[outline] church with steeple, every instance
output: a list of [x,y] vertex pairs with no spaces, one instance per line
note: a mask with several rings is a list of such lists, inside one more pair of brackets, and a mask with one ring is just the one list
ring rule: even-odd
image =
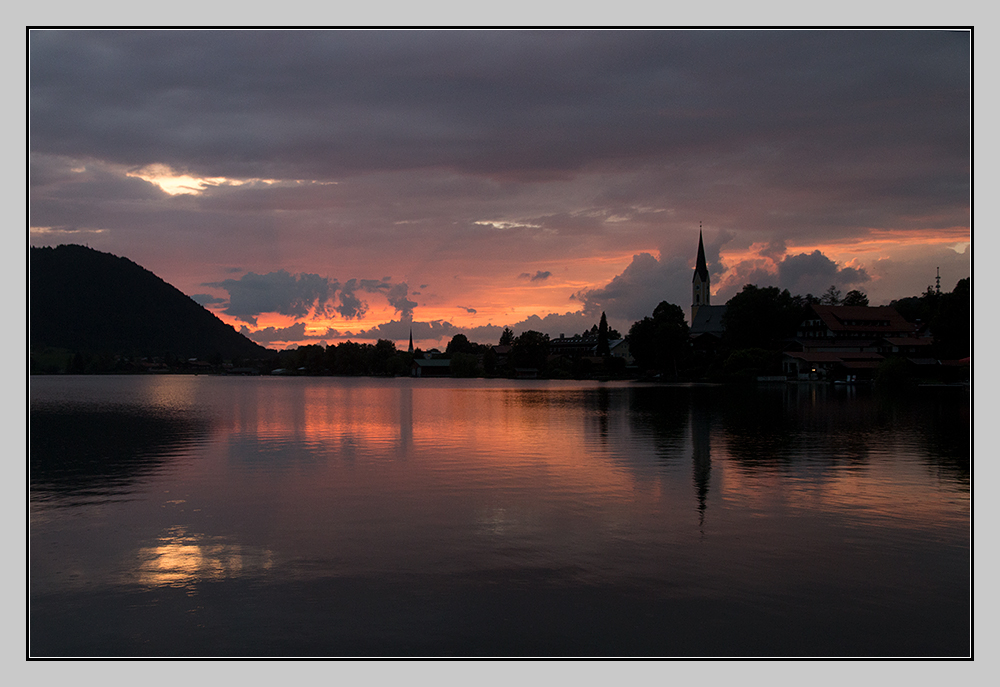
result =
[[724,328],[722,324],[722,318],[726,310],[726,305],[712,306],[710,302],[710,278],[705,253],[702,232],[699,228],[699,240],[696,263],[692,283],[692,299],[690,323],[690,332],[693,338],[705,335],[721,338]]
[[707,267],[702,234],[700,230],[696,265],[692,282],[692,291],[691,324],[695,322],[698,310],[702,306],[710,305],[710,291],[709,289],[710,279]]

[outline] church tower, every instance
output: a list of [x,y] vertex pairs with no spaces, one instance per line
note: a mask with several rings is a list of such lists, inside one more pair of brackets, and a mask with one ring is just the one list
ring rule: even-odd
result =
[[692,283],[692,292],[691,323],[693,324],[699,307],[705,305],[710,305],[709,276],[706,260],[701,229],[699,229],[699,242],[696,267],[694,271]]

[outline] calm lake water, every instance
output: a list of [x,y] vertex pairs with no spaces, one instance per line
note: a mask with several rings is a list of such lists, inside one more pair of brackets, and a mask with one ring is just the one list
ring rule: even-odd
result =
[[29,652],[34,656],[960,656],[970,654],[970,409],[967,389],[922,389],[898,399],[866,391],[813,385],[782,385],[753,388],[653,386],[625,383],[316,378],[138,377],[32,377],[30,384]]

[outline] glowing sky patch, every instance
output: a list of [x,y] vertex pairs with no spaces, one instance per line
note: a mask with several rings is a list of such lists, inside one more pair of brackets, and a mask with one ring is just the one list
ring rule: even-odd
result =
[[170,195],[198,195],[208,188],[220,186],[239,186],[250,183],[275,184],[278,180],[270,179],[235,179],[223,177],[197,177],[186,174],[179,174],[166,165],[160,164],[151,164],[137,170],[126,172],[127,176],[142,179],[157,186]]
[[31,235],[44,236],[55,236],[81,234],[101,234],[106,232],[106,229],[94,228],[71,228],[55,227],[33,226],[29,230]]

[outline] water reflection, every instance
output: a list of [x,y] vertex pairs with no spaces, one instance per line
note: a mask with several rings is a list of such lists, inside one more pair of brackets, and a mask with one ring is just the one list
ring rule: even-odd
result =
[[137,554],[138,566],[133,581],[145,588],[163,586],[193,588],[202,582],[262,574],[273,566],[273,555],[271,551],[228,543],[199,534],[189,533],[183,525],[168,528],[154,545],[141,547]]
[[210,421],[185,409],[113,404],[89,405],[62,403],[36,403],[31,406],[29,455],[31,496],[34,501],[58,501],[58,505],[71,505],[108,500],[129,493],[138,483],[152,475],[174,456],[206,440],[210,432]]
[[[208,378],[180,383],[115,380],[126,403],[110,404],[112,382],[95,379],[97,403],[40,396],[32,406],[32,639],[56,654],[105,650],[132,640],[136,652],[207,651],[199,642],[208,641],[220,653],[341,652],[347,646],[382,654],[487,652],[502,647],[521,654],[554,653],[760,655],[960,652],[964,645],[969,549],[968,403],[960,396],[894,398],[809,384],[761,388],[451,380],[261,379]],[[85,643],[93,617],[116,617],[105,638]],[[137,497],[96,503],[92,496],[127,492]],[[78,508],[47,510],[64,494]]]
[[690,423],[693,448],[693,478],[698,501],[699,521],[699,526],[703,527],[707,505],[707,499],[711,474],[711,439],[710,435],[711,421],[710,412],[701,404],[692,404],[690,415]]

